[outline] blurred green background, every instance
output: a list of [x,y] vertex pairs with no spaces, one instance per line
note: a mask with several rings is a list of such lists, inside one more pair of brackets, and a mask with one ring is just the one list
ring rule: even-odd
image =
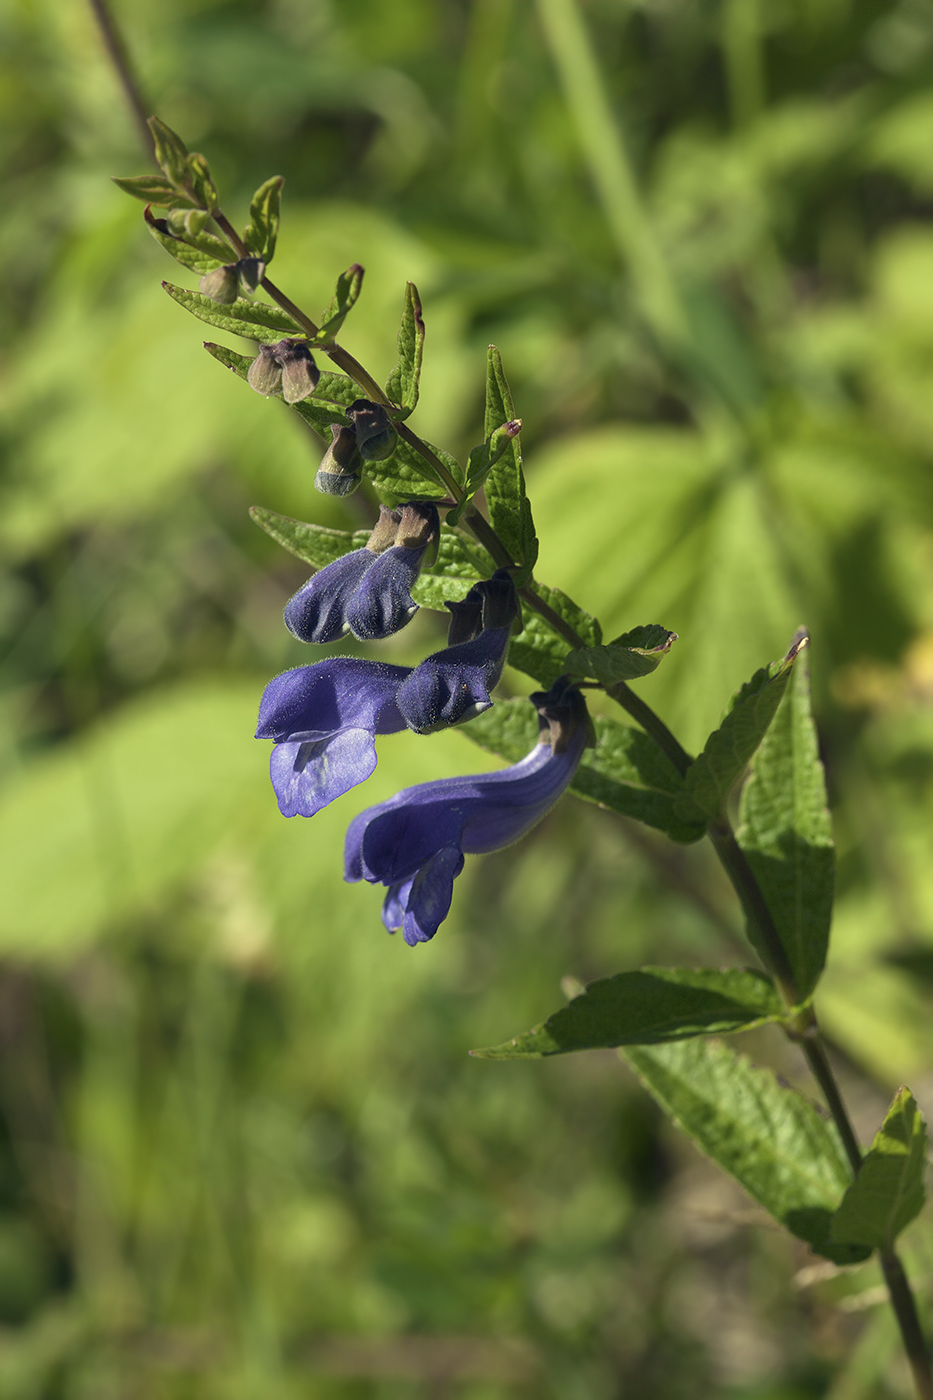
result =
[[[856,1399],[909,1393],[872,1265],[834,1278],[680,1140],[610,1053],[516,1065],[470,1061],[468,1048],[501,1041],[556,1009],[562,976],[586,979],[649,962],[744,961],[735,906],[711,859],[569,799],[517,849],[470,864],[439,938],[413,951],[381,930],[378,892],[340,880],[342,835],[351,813],[414,781],[494,764],[457,734],[383,739],[376,776],[309,824],[279,817],[252,729],[260,690],[272,674],[315,656],[286,635],[279,610],[305,573],[249,523],[248,505],[358,527],[372,507],[313,495],[316,440],[281,406],[254,395],[201,352],[202,328],[160,292],[159,279],[187,280],[145,233],[139,207],[107,182],[147,166],[88,7],[51,0],[10,0],[0,13],[2,467],[0,941],[0,1392],[6,1400],[164,1400],[317,1397],[338,1400]],[[485,345],[499,344],[512,382],[542,549],[538,575],[602,616],[607,634],[655,620],[681,634],[674,652],[641,692],[695,748],[737,686],[809,624],[816,703],[839,840],[839,907],[820,1007],[860,1129],[869,1138],[894,1087],[905,1081],[933,1109],[933,2],[925,0],[392,0],[123,0],[116,10],[150,107],[209,157],[235,223],[261,180],[280,172],[287,181],[276,281],[314,315],[351,261],[366,265],[366,287],[342,340],[378,378],[390,371],[405,279],[420,286],[429,336],[417,430],[462,455],[481,437]],[[424,614],[379,654],[410,663],[438,643],[442,623]],[[924,1297],[933,1272],[929,1214],[908,1235],[904,1251]],[[747,1048],[804,1084],[796,1057],[762,1032]]]

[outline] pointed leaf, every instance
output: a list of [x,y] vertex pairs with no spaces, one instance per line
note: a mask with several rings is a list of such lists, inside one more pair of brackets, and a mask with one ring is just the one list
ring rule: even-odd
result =
[[152,134],[157,162],[167,178],[176,185],[185,185],[188,174],[187,165],[188,149],[183,141],[174,131],[158,118],[153,116],[148,119],[148,125]]
[[925,1198],[923,1178],[926,1161],[926,1126],[910,1090],[903,1086],[897,1093],[856,1179],[849,1187],[832,1221],[832,1239],[841,1244],[853,1244],[882,1249],[890,1248],[898,1236],[921,1211]]
[[158,175],[145,175],[137,177],[112,177],[113,183],[130,195],[145,202],[166,209],[192,209],[196,207],[194,200],[176,191],[170,180]]
[[417,289],[410,281],[406,286],[406,298],[398,338],[399,361],[391,373],[386,384],[386,394],[392,402],[411,412],[417,406],[425,330],[420,299]]
[[347,316],[359,297],[364,275],[364,268],[358,264],[354,264],[338,277],[335,294],[328,306],[321,314],[319,332],[313,343],[321,344],[335,339],[339,333]]
[[[547,689],[565,670],[567,640],[554,625],[526,605],[523,608],[523,630],[510,642],[509,663],[532,677]],[[599,622],[558,589],[551,589],[537,582],[527,585],[548,607],[584,640],[595,647],[601,643],[601,630]]]
[[[643,731],[599,715],[595,720],[597,747],[586,752],[570,787],[579,796],[663,831],[673,839],[682,842],[698,841],[705,831],[705,823],[691,824],[682,820],[675,810],[676,797],[682,790],[683,780],[661,750]],[[537,716],[526,700],[497,701],[494,706],[463,727],[463,732],[485,749],[495,752],[510,762],[517,762],[533,748],[538,734]]]
[[[521,567],[516,576],[517,586],[523,585],[532,573],[538,550],[530,506],[525,490],[519,439],[516,435],[509,443],[485,479],[485,491],[491,523],[515,562]],[[511,393],[504,372],[499,351],[495,346],[489,346],[487,360],[486,395],[484,432],[487,439],[502,425],[516,420]]]
[[794,1235],[810,1244],[816,1252],[842,1265],[868,1257],[868,1247],[833,1242],[830,1232],[833,1216],[852,1178],[836,1128],[808,1099],[722,1042],[705,1038],[626,1050],[622,1052],[647,1089],[695,1144],[741,1184],[747,1193]]
[[470,1052],[477,1057],[498,1059],[531,1058],[601,1047],[657,1044],[706,1034],[736,1031],[783,1018],[783,1005],[770,980],[754,970],[734,969],[647,967],[589,983],[585,991],[539,1026],[499,1046]]
[[620,681],[627,681],[647,675],[654,671],[679,635],[655,624],[634,628],[603,647],[580,649],[570,652],[565,661],[565,668],[570,674],[594,678],[607,686]]
[[791,679],[772,722],[752,762],[750,776],[743,789],[737,838],[756,876],[775,923],[802,998],[811,994],[824,967],[832,915],[834,875],[833,839],[823,771],[811,712],[807,658],[804,654],[797,659]]
[[284,183],[284,176],[275,176],[264,182],[253,195],[250,207],[250,222],[244,231],[244,242],[248,250],[268,265],[274,256],[279,225],[279,214],[281,193]]
[[199,153],[191,153],[187,158],[187,172],[186,183],[193,191],[201,207],[210,213],[217,209],[219,202],[219,194],[212,178],[209,165],[205,157]]
[[688,770],[681,807],[686,819],[695,819],[701,812],[708,821],[721,818],[727,798],[765,735],[787,687],[794,661],[807,640],[805,636],[796,638],[785,658],[757,671],[733,699],[721,724],[709,737],[703,751]]
[[517,437],[521,429],[521,420],[516,419],[502,425],[489,436],[484,444],[475,448],[470,452],[466,476],[464,494],[448,516],[448,522],[453,526],[458,523],[464,510],[482,487],[491,468],[500,460],[513,438]]
[[156,219],[147,205],[144,215],[150,233],[163,248],[182,265],[201,275],[235,259],[235,255],[218,239],[202,234],[192,237],[175,234],[166,220]]
[[310,565],[316,572],[353,550],[365,547],[371,532],[367,530],[352,532],[339,530],[299,521],[263,507],[252,506],[249,513],[254,522],[289,552]]
[[303,337],[303,330],[286,313],[265,303],[239,298],[229,306],[219,305],[201,294],[163,282],[162,286],[171,297],[201,320],[221,330],[260,342],[273,343],[285,336]]

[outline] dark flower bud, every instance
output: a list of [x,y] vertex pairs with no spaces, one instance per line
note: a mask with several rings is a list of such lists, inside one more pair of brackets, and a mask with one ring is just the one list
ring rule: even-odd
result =
[[375,554],[379,554],[396,543],[401,516],[399,511],[381,504],[379,519],[373,529],[365,548]]
[[251,365],[247,375],[247,382],[256,392],[265,396],[270,396],[280,392],[282,385],[282,368],[277,359],[275,346],[261,344],[256,358]]
[[320,374],[306,341],[295,339],[284,339],[272,347],[276,359],[281,368],[281,386],[284,399],[288,404],[294,404],[310,396],[314,391],[319,379]]
[[315,488],[325,494],[345,496],[356,490],[362,478],[361,469],[361,459],[353,429],[346,426],[331,425],[333,440],[322,461],[315,477]]
[[200,278],[199,287],[202,293],[216,303],[226,305],[236,301],[238,293],[238,285],[237,264],[228,264],[217,267]]
[[352,423],[361,457],[368,461],[382,460],[390,456],[395,449],[396,435],[385,408],[381,405],[371,401],[361,399],[354,402],[345,412]]
[[265,263],[257,257],[248,257],[240,260],[236,265],[236,269],[242,289],[251,294],[255,291],[265,273]]

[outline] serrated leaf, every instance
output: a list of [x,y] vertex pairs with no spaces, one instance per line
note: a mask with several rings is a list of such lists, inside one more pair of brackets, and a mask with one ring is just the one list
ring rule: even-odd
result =
[[125,192],[136,198],[161,208],[170,209],[192,209],[196,207],[195,202],[186,195],[177,192],[171,182],[163,176],[153,175],[144,175],[137,177],[112,177],[112,181]]
[[602,647],[572,650],[565,660],[565,668],[569,674],[594,678],[605,685],[640,678],[654,671],[679,635],[655,624],[634,628]]
[[399,360],[386,382],[386,393],[389,399],[410,413],[417,406],[425,331],[421,304],[417,288],[409,281],[406,285],[406,297],[397,341]]
[[273,343],[284,336],[303,337],[303,330],[286,313],[265,303],[239,298],[228,306],[219,305],[204,295],[163,282],[162,286],[171,297],[199,319],[221,330],[260,342]]
[[[567,640],[548,621],[537,613],[526,602],[523,606],[523,631],[510,642],[509,663],[532,677],[547,689],[566,670]],[[585,641],[595,647],[601,643],[601,630],[599,622],[559,590],[550,588],[536,581],[527,586]]]
[[448,530],[444,525],[439,536],[437,558],[429,565],[424,565],[418,579],[411,589],[413,599],[421,606],[444,612],[446,601],[461,601],[471,587],[481,579],[489,577],[493,566],[484,550],[459,535]]
[[365,547],[371,532],[366,530],[352,532],[339,530],[299,521],[263,507],[252,506],[249,514],[256,524],[293,555],[309,564],[317,571],[327,566],[350,551]]
[[796,639],[786,656],[779,661],[760,669],[741,689],[733,699],[719,728],[710,735],[702,752],[688,770],[681,806],[685,819],[695,820],[701,812],[707,820],[718,821],[723,814],[727,798],[764,737],[787,687],[795,659],[806,642],[806,637]]
[[926,1125],[910,1090],[903,1086],[898,1091],[855,1180],[849,1187],[833,1219],[831,1237],[838,1243],[884,1249],[891,1247],[898,1236],[921,1211],[925,1199],[923,1178],[926,1161]]
[[188,147],[174,131],[158,118],[153,116],[147,120],[153,138],[156,160],[166,177],[175,185],[184,185],[187,178]]
[[[491,524],[516,563],[521,566],[516,576],[516,584],[520,587],[530,578],[539,551],[523,476],[519,437],[514,436],[485,479],[485,492]],[[498,349],[492,345],[488,347],[484,433],[487,440],[501,425],[516,420],[512,398]]]
[[448,521],[453,527],[459,522],[465,509],[482,487],[492,467],[500,460],[513,438],[517,436],[522,426],[520,420],[513,420],[500,426],[486,439],[485,443],[471,450],[466,471],[464,493],[448,516]]
[[[608,717],[596,716],[595,723],[597,742],[595,749],[586,751],[570,787],[578,796],[663,831],[673,839],[682,842],[698,841],[705,831],[705,823],[693,824],[683,821],[675,811],[675,801],[684,781],[660,749],[644,732]],[[483,747],[514,763],[527,755],[538,739],[537,714],[527,700],[497,701],[491,708],[464,726],[462,732]]]
[[751,763],[751,772],[742,792],[737,838],[761,887],[802,998],[811,994],[824,967],[832,916],[834,876],[833,839],[823,771],[811,712],[807,656],[799,656],[779,707]]
[[700,1038],[662,1045],[629,1049],[621,1052],[654,1098],[700,1149],[740,1183],[747,1193],[795,1236],[807,1242],[818,1253],[838,1264],[857,1262],[871,1253],[866,1247],[833,1242],[830,1231],[833,1217],[852,1177],[836,1128],[801,1094],[720,1041]]
[[733,1032],[783,1018],[783,1005],[770,979],[755,971],[736,968],[723,969],[647,967],[589,983],[584,992],[541,1024],[501,1045],[471,1052],[476,1057],[496,1059],[533,1058],[595,1048],[657,1044],[707,1034]]
[[320,344],[334,339],[339,333],[347,316],[359,297],[364,276],[364,268],[358,264],[354,264],[338,277],[335,294],[331,301],[321,314],[319,334],[313,343]]
[[[396,501],[406,499],[440,499],[445,493],[445,488],[433,472],[429,463],[399,435],[392,456],[381,462],[367,462],[365,468],[366,473],[386,496]],[[455,458],[445,450],[428,443],[429,447],[447,467],[454,479],[458,481],[462,479],[462,470]]]
[[194,237],[177,235],[170,231],[165,220],[155,220],[148,205],[145,211],[145,220],[151,234],[164,249],[182,265],[201,275],[232,260],[230,252],[218,239],[202,234]]
[[271,262],[275,251],[280,217],[279,213],[281,194],[285,177],[275,176],[264,182],[253,195],[250,207],[250,222],[244,231],[244,242],[247,248],[267,265]]

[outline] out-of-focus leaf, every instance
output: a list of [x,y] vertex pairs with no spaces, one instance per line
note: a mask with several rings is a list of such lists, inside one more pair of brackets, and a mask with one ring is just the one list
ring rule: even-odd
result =
[[834,859],[831,822],[828,810],[823,770],[811,712],[807,656],[798,656],[789,685],[756,754],[752,758],[750,776],[742,792],[737,840],[747,856],[772,915],[802,998],[811,994],[825,963],[833,907]]
[[761,669],[747,682],[733,699],[719,728],[710,735],[704,749],[688,770],[681,807],[684,817],[692,819],[701,812],[708,820],[716,820],[721,816],[727,798],[766,733],[787,687],[794,661],[807,639],[805,635],[796,640],[784,658]]
[[188,176],[188,148],[179,136],[158,117],[153,116],[148,119],[148,125],[152,134],[157,162],[167,178],[174,184],[184,184]]
[[628,1049],[622,1052],[650,1093],[699,1148],[742,1185],[745,1191],[793,1234],[808,1243],[818,1253],[840,1265],[867,1258],[869,1248],[834,1242],[830,1234],[833,1217],[852,1177],[835,1127],[801,1094],[720,1041],[700,1038],[664,1045]]
[[[511,437],[498,460],[485,478],[485,491],[491,523],[515,562],[521,566],[515,576],[517,585],[521,586],[531,575],[537,558],[538,548],[530,506],[525,489],[519,436]],[[498,349],[492,345],[488,348],[484,432],[487,441],[505,424],[517,421],[511,394]]]
[[838,1243],[885,1249],[893,1245],[897,1237],[921,1211],[925,1198],[923,1178],[926,1164],[926,1125],[909,1089],[902,1087],[898,1091],[855,1180],[849,1187],[832,1221],[832,1239]]
[[496,1059],[532,1058],[594,1048],[657,1044],[707,1034],[741,1030],[781,1018],[784,1007],[771,981],[756,971],[734,968],[724,969],[647,967],[589,983],[584,992],[541,1024],[501,1045],[471,1052],[478,1057]]
[[168,295],[202,321],[226,332],[264,343],[273,343],[284,336],[304,337],[302,328],[282,310],[262,302],[239,298],[228,307],[219,305],[204,295],[163,281],[162,285]]
[[421,303],[417,289],[411,281],[406,284],[406,297],[398,337],[399,360],[386,382],[386,393],[389,399],[408,411],[402,416],[406,417],[417,406],[425,332]]
[[200,275],[233,260],[232,252],[218,238],[202,232],[194,237],[178,235],[171,231],[166,221],[154,219],[148,206],[145,211],[145,220],[151,234],[164,249],[181,264]]
[[177,192],[171,182],[164,177],[156,175],[144,175],[137,177],[112,177],[115,184],[125,192],[136,198],[161,208],[170,209],[192,209],[196,207],[195,201],[183,194]]
[[279,213],[281,193],[284,183],[284,176],[275,176],[264,182],[253,195],[250,207],[250,222],[244,230],[243,240],[247,248],[267,265],[272,261],[275,251],[279,222]]
[[654,672],[678,636],[655,623],[633,629],[604,646],[574,650],[566,658],[565,667],[570,674],[594,678],[606,685],[638,678]]
[[201,153],[190,153],[187,158],[187,183],[193,190],[201,207],[211,213],[217,209],[219,202],[219,195],[211,174],[209,163]]
[[321,314],[319,334],[314,343],[321,343],[335,339],[340,332],[347,316],[359,297],[364,276],[364,268],[356,263],[338,277],[335,294],[328,305]]

